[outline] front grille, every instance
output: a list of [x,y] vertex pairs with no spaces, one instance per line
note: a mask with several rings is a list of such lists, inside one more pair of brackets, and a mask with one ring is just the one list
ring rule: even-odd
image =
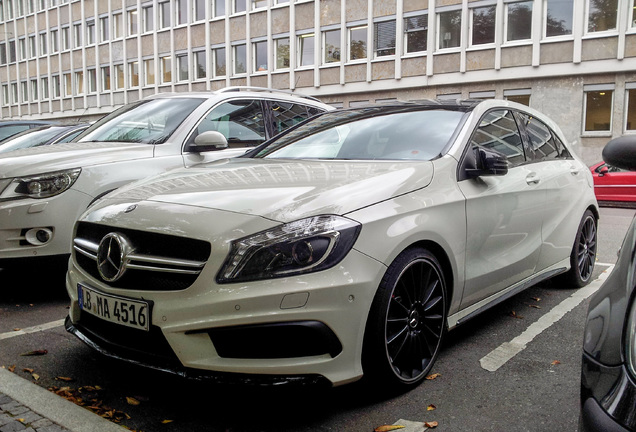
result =
[[[107,284],[116,288],[156,291],[182,290],[188,288],[195,281],[210,255],[211,247],[209,243],[204,241],[169,235],[113,227],[85,222],[79,222],[73,244],[74,248],[73,253],[74,259],[78,266],[95,278],[102,280]],[[128,256],[129,261],[126,270],[120,279],[110,282],[101,277],[97,264],[97,250],[102,239],[108,234],[114,232],[124,235],[131,243],[133,250]]]

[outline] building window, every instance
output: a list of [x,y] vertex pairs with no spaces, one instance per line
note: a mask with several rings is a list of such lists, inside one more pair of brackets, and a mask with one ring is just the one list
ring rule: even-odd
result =
[[220,17],[225,15],[225,0],[214,0],[214,17]]
[[374,24],[374,45],[375,57],[395,55],[396,35],[396,20],[390,20],[388,21],[378,22]]
[[233,8],[234,13],[246,12],[246,0],[232,0],[234,9]]
[[12,83],[11,86],[12,99],[12,103],[18,103],[19,100],[18,95],[18,88],[17,83]]
[[83,43],[82,39],[82,24],[77,24],[73,25],[73,47],[76,48],[81,48]]
[[513,90],[504,90],[504,99],[514,102],[522,104],[530,107],[530,103],[531,89],[515,89]]
[[9,46],[8,44],[9,50],[8,49],[9,62],[11,63],[15,63],[17,59],[16,58],[17,56],[15,39],[11,41],[9,41]]
[[189,81],[188,54],[181,54],[176,56],[177,60],[177,65],[178,81]]
[[246,69],[246,47],[245,43],[240,45],[233,46],[233,72],[236,76],[236,74],[245,74],[247,70]]
[[72,78],[70,73],[65,73],[64,75],[63,73],[64,83],[64,96],[69,97],[67,96],[72,96],[73,92],[72,91]]
[[167,56],[161,58],[161,67],[162,83],[168,83],[172,82],[172,61],[171,57]]
[[253,43],[254,67],[254,72],[268,71],[268,58],[267,41],[261,41]]
[[588,32],[595,32],[616,30],[617,24],[618,0],[606,0],[602,1],[596,0],[587,0],[588,26]]
[[2,90],[3,98],[2,103],[4,106],[9,105],[10,101],[9,96],[9,85],[7,84],[2,84]]
[[122,13],[112,14],[113,28],[113,39],[123,38],[123,32]]
[[88,92],[91,93],[96,93],[97,91],[97,84],[96,69],[92,68],[87,70]]
[[297,59],[298,57],[298,67],[309,66],[314,65],[315,42],[315,38],[313,33],[298,36],[298,40],[297,44],[298,52]]
[[110,34],[109,27],[109,21],[108,17],[103,17],[101,18],[100,19],[100,41],[103,42],[108,41],[110,36],[108,35]]
[[103,91],[107,91],[111,90],[111,71],[110,66],[106,66],[101,68],[101,77],[102,89]]
[[204,0],[193,0],[192,8],[192,12],[193,20],[196,21],[200,21],[205,20],[205,5],[206,1]]
[[95,35],[95,21],[91,20],[86,22],[86,41],[87,45],[91,45],[95,44],[96,40]]
[[39,35],[40,55],[45,55],[49,52],[48,51],[47,34],[46,33],[42,33]]
[[29,100],[28,89],[28,85],[27,81],[23,81],[19,84],[21,84],[21,92],[22,100],[21,98],[22,103],[27,103]]
[[79,72],[75,72],[75,86],[76,94],[79,95],[84,94],[84,76],[82,71],[77,71]]
[[41,87],[41,96],[43,100],[48,100],[49,98],[49,81],[48,77],[42,77],[40,83],[41,81],[40,89]]
[[175,7],[175,25],[183,25],[188,23],[188,18],[187,14],[188,10],[188,0],[173,0],[176,2]]
[[4,65],[7,64],[7,58],[6,43],[2,42],[1,44],[0,42],[0,65]]
[[531,39],[532,31],[532,9],[533,1],[523,1],[525,2],[510,3],[506,5],[507,10],[506,17],[506,41],[515,41]]
[[276,64],[276,69],[286,69],[290,67],[290,37],[275,39]]
[[590,88],[585,91],[585,103],[584,112],[585,118],[584,122],[585,132],[611,132],[613,105],[613,89],[597,89],[595,85]]
[[455,48],[460,47],[461,41],[461,10],[443,12],[438,14],[438,26],[439,30],[438,37],[438,48],[441,49]]
[[323,32],[322,44],[323,52],[323,60],[324,64],[336,62],[340,62],[341,54],[341,35],[340,30],[331,30]]
[[38,99],[38,83],[37,79],[33,79],[30,81],[31,87],[31,100],[33,101],[37,101]]
[[568,35],[572,34],[574,0],[547,0],[545,8],[545,37],[550,37]]
[[59,51],[59,31],[56,29],[50,31],[50,47],[51,53],[55,53]]
[[428,24],[428,14],[424,14],[415,16],[404,18],[404,39],[405,53],[422,52],[427,50]]
[[265,8],[267,5],[267,0],[251,0],[252,7],[252,11],[253,10],[261,8]]
[[349,28],[349,60],[365,59],[367,56],[367,26],[366,25],[362,26]]
[[122,64],[117,64],[119,65],[114,65],[115,77],[115,89],[117,90],[124,89],[125,87],[125,76],[124,65]]
[[139,65],[137,61],[133,61],[128,63],[129,84],[129,88],[138,87],[139,85]]
[[20,59],[20,60],[24,60],[28,57],[27,56],[26,39],[25,38],[21,38],[18,42],[19,47]]
[[[632,84],[628,84],[628,88],[626,93],[626,108],[625,131],[636,131],[636,85]],[[629,88],[629,87],[633,86],[635,88]]]
[[201,80],[199,79],[204,79],[207,77],[206,52],[204,51],[198,51],[193,53],[193,65],[194,79]]
[[144,68],[145,84],[148,85],[154,85],[156,81],[155,78],[155,63],[153,59],[147,59],[149,60],[144,60]]
[[226,48],[217,48],[212,50],[212,57],[214,64],[214,77],[225,76],[227,72],[226,71]]
[[136,10],[129,10],[127,16],[128,14],[128,34],[129,36],[136,35],[138,31],[138,11]]
[[145,7],[142,9],[143,17],[143,31],[146,32],[150,32],[154,30],[154,11],[152,6],[147,6],[149,7]]
[[491,44],[495,42],[495,28],[496,6],[489,6],[485,7],[480,7],[471,9],[472,18],[471,45],[476,45]]
[[159,28],[163,29],[164,28],[169,28],[171,24],[170,21],[170,1],[158,3],[159,15]]
[[38,55],[37,53],[36,36],[32,35],[34,36],[29,36],[29,52],[30,58],[34,58]]
[[52,77],[52,93],[54,98],[59,98],[61,95],[60,83],[60,79],[59,75],[56,75]]
[[636,0],[633,0],[633,2],[632,7],[629,8],[630,12],[629,17],[631,23],[631,27],[636,27]]

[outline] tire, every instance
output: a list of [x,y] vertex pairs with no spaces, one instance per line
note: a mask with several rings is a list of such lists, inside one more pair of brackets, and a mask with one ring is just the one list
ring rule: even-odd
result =
[[447,308],[447,291],[444,276],[439,263],[433,254],[422,248],[411,248],[401,253],[389,267],[375,295],[368,318],[363,351],[363,367],[366,378],[374,383],[378,382],[397,390],[408,389],[417,385],[425,378],[431,369],[439,353],[446,330]]
[[571,269],[562,276],[565,282],[578,288],[585,286],[591,281],[591,277],[593,272],[596,258],[597,246],[597,221],[593,213],[588,209],[584,214],[579,225],[570,257]]

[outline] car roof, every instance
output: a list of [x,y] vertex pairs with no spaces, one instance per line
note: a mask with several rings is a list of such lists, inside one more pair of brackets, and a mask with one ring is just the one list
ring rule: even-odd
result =
[[236,95],[240,93],[240,97],[245,97],[259,99],[272,99],[301,100],[305,103],[315,104],[325,106],[329,106],[315,97],[291,91],[260,87],[242,86],[235,86],[231,87],[226,87],[221,89],[208,92],[168,92],[151,95],[144,99],[178,98],[197,97],[209,99],[215,97],[222,97],[227,94],[228,98]]

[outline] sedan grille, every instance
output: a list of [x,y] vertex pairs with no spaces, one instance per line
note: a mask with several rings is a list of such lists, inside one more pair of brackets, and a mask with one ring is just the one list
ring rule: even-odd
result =
[[[85,222],[79,222],[73,244],[73,257],[78,266],[94,277],[111,286],[126,289],[164,291],[185,289],[194,283],[210,255],[211,247],[208,242],[175,236],[112,227]],[[117,240],[118,244],[114,246],[107,245],[102,248],[106,251],[100,252],[100,245],[105,243],[104,239],[123,239],[124,246]],[[98,258],[99,253],[110,255]]]

